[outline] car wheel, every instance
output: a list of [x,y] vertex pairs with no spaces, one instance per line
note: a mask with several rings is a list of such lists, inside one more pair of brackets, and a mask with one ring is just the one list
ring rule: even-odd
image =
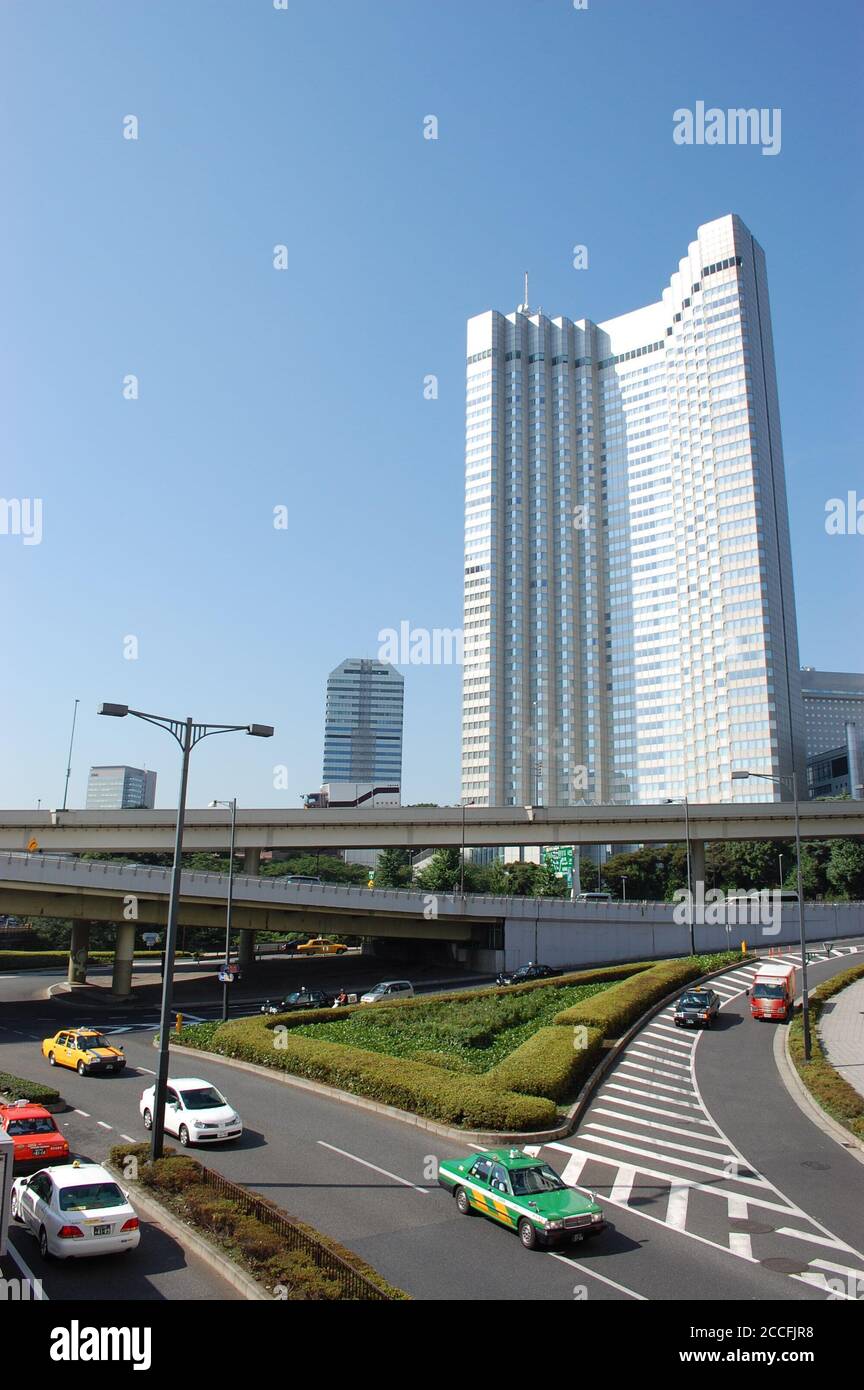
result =
[[57,1066],[55,1055],[52,1050],[48,1055],[49,1065],[53,1066]]
[[44,1226],[40,1226],[38,1241],[40,1254],[45,1261],[53,1258],[48,1242],[47,1232]]
[[153,1120],[151,1111],[149,1109],[145,1109],[143,1113],[143,1121],[145,1129],[149,1131],[152,1129]]
[[10,1196],[10,1215],[13,1220],[17,1220],[21,1219],[19,1213],[18,1197],[16,1192],[13,1190]]
[[467,1191],[464,1187],[458,1187],[455,1194],[457,1208],[462,1215],[471,1215],[473,1211]]
[[180,1142],[183,1147],[188,1147],[190,1143],[190,1138],[188,1129],[185,1125],[181,1125],[179,1129],[178,1136]]
[[87,1070],[85,1065],[83,1061],[79,1061],[76,1070],[80,1076],[85,1076]]
[[524,1248],[528,1250],[534,1250],[538,1247],[540,1242],[536,1229],[531,1221],[526,1218],[522,1218],[519,1222],[518,1227],[518,1232],[521,1243]]

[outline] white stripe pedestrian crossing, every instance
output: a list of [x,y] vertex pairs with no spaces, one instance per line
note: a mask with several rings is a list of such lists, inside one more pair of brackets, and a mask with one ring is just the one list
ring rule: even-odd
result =
[[[848,1297],[837,1291],[841,1279],[864,1290],[864,1257],[809,1217],[751,1165],[713,1121],[699,1094],[694,1069],[697,1045],[712,1047],[703,1030],[683,1031],[674,1025],[674,1009],[668,1005],[636,1035],[596,1094],[576,1137],[544,1146],[566,1154],[565,1173],[588,1174],[591,1186],[599,1191],[601,1199],[755,1265],[779,1255],[806,1259],[808,1268],[790,1277],[835,1297]],[[737,967],[709,985],[721,997],[721,1011],[742,998],[762,964]],[[787,951],[769,958],[782,963],[800,965],[800,953]],[[766,1224],[752,1232],[744,1223],[751,1217]],[[807,958],[827,960],[830,954],[823,948]],[[721,1199],[722,1208],[702,1200],[702,1195]]]

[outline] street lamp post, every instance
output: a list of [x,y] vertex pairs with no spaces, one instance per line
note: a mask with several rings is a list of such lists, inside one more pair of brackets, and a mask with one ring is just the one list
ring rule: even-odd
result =
[[68,788],[71,771],[72,752],[73,748],[77,715],[77,708],[80,700],[76,698],[74,702],[73,711],[73,716],[65,780],[62,810],[66,812],[67,806]]
[[800,810],[798,792],[797,773],[793,770],[791,776],[779,775],[777,776],[745,770],[732,771],[732,780],[743,780],[752,776],[771,781],[776,784],[782,783],[791,785],[794,803],[796,858],[796,870],[801,960],[802,1000],[802,1019],[805,1061],[809,1061],[811,1056],[811,1042],[809,1018],[809,998],[807,974],[807,959],[804,914],[800,827]]
[[182,753],[181,774],[163,967],[163,985],[160,1018],[159,1051],[154,1097],[151,1138],[151,1161],[162,1157],[164,1137],[164,1120],[169,1064],[169,1019],[171,1006],[181,879],[183,834],[185,817],[189,760],[192,749],[204,738],[219,733],[242,731],[257,737],[271,737],[274,731],[272,726],[255,724],[237,725],[195,723],[190,715],[185,721],[146,713],[120,704],[101,704],[97,712],[101,715],[121,718],[131,715],[168,731],[177,741]]
[[[695,956],[694,903],[693,899],[691,875],[691,846],[689,820],[689,803],[688,798],[686,794],[682,799],[684,808],[685,826],[686,858],[689,935],[690,955]],[[668,804],[675,804],[675,799],[668,799]]]
[[[236,826],[237,801],[235,797],[229,801],[219,800],[211,800],[210,807],[216,807],[221,806],[231,810],[231,819],[227,900],[224,964],[224,970],[227,974],[230,958],[231,925],[233,898],[233,880]],[[227,1022],[229,1014],[229,986],[226,978],[223,983],[222,1020]]]

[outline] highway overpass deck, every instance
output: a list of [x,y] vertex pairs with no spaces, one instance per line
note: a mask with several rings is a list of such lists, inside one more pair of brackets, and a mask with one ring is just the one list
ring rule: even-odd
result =
[[[296,850],[403,847],[410,849],[468,846],[481,847],[658,843],[685,839],[684,806],[677,803],[560,807],[370,808],[299,810],[237,809],[236,842],[237,850],[286,849]],[[0,851],[27,850],[32,843],[45,852],[171,852],[174,842],[176,810],[138,811],[0,811]],[[792,802],[737,802],[688,805],[691,842],[792,839],[796,829]],[[801,802],[801,834],[806,839],[864,837],[864,802],[852,801]],[[229,839],[229,815],[225,810],[195,809],[186,811],[184,846],[185,851],[226,851]]]

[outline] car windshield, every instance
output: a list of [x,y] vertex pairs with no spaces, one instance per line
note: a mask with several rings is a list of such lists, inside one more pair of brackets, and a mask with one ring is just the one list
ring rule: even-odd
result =
[[679,1001],[679,1008],[695,1008],[706,1007],[710,1001],[706,995],[690,994],[682,997]]
[[56,1129],[52,1120],[47,1117],[31,1117],[14,1120],[9,1120],[6,1131],[13,1136],[56,1133]]
[[785,998],[785,989],[783,985],[779,984],[768,984],[760,983],[755,986],[752,991],[753,996],[762,998],[777,999]]
[[112,1046],[108,1038],[100,1034],[93,1034],[91,1035],[81,1035],[78,1039],[78,1045],[83,1050],[92,1050],[98,1048],[106,1048]]
[[105,1181],[64,1188],[59,1191],[59,1206],[61,1211],[85,1211],[124,1206],[127,1204],[127,1199],[117,1184],[110,1181]]
[[217,1090],[211,1087],[205,1087],[181,1092],[181,1097],[184,1107],[188,1110],[200,1110],[223,1106],[227,1103]]
[[510,1177],[513,1193],[518,1196],[562,1190],[567,1186],[554,1170],[546,1164],[510,1170]]

